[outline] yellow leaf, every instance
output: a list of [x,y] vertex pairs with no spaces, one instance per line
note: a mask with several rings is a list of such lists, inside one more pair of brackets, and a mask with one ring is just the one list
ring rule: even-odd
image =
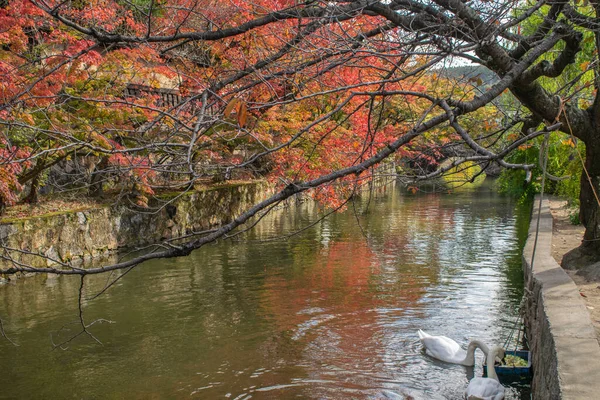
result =
[[586,71],[587,70],[590,63],[591,62],[587,61],[585,62],[584,62],[580,64],[580,68],[582,71]]

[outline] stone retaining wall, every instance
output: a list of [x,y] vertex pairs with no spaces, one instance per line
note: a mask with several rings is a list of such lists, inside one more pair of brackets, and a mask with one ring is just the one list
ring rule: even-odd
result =
[[527,296],[525,320],[534,371],[532,385],[533,399],[552,400],[556,399],[585,400],[600,399],[600,347],[587,310],[573,281],[554,259],[551,254],[552,234],[552,218],[547,200],[543,200],[540,216],[539,232],[533,261],[532,261],[538,216],[539,198],[536,198],[527,242],[523,252],[525,281]]
[[[54,264],[48,257],[56,260],[79,262],[106,255],[120,248],[141,246],[180,236],[193,231],[201,231],[228,222],[251,206],[267,197],[273,191],[265,181],[221,185],[210,189],[187,192],[178,197],[173,196],[164,196],[152,206],[163,206],[159,211],[139,210],[108,206],[36,217],[20,219],[0,224],[0,238],[4,256],[11,256],[16,262],[40,267]],[[25,254],[11,249],[43,254],[47,257],[42,257],[32,254]],[[9,261],[0,261],[0,267],[9,267]]]

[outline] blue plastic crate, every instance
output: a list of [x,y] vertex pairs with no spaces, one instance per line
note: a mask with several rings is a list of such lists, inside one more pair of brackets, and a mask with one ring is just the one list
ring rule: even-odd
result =
[[[523,350],[517,350],[515,351],[506,351],[505,354],[508,355],[514,355],[520,357],[527,361],[527,366],[519,367],[510,366],[502,365],[496,365],[495,370],[500,380],[526,380],[531,379],[532,372],[531,369],[531,365],[530,352]],[[487,367],[485,364],[483,367],[483,376],[487,376]]]

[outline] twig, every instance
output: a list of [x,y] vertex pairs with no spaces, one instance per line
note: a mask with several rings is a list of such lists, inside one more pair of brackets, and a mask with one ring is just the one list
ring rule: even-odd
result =
[[[114,321],[103,319],[97,319],[90,323],[86,325],[84,320],[83,309],[83,297],[84,289],[85,275],[80,275],[80,283],[78,300],[79,320],[71,323],[80,325],[82,329],[77,333],[62,342],[55,344],[51,334],[51,340],[53,345],[53,349],[60,348],[65,351],[68,348],[64,346],[83,334],[87,335],[99,344],[102,345],[102,342],[94,335],[87,329],[97,323],[101,323],[105,322],[110,323],[114,323]],[[57,332],[60,333],[63,329],[67,326],[65,325]]]
[[18,347],[20,345],[16,343],[8,337],[4,329],[3,322],[3,321],[0,317],[0,334],[13,345]]

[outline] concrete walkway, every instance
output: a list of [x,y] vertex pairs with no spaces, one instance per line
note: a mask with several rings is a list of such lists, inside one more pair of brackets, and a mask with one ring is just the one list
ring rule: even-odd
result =
[[539,229],[535,257],[532,262],[538,217],[539,197],[536,197],[528,238],[523,254],[527,297],[526,308],[526,324],[534,371],[534,377],[532,383],[533,398],[546,400],[563,399],[573,400],[600,399],[600,347],[587,310],[573,281],[554,259],[551,255],[552,235],[552,218],[547,200],[543,200],[539,222]]

